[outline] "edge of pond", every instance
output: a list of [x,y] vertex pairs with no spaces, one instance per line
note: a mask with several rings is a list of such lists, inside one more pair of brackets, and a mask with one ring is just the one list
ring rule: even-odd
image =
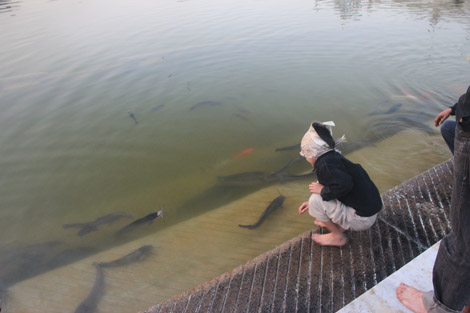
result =
[[450,222],[448,218],[452,186],[453,158],[442,163],[410,179],[382,194],[384,205],[377,222],[371,229],[361,232],[347,232],[351,244],[339,248],[318,246],[312,242],[311,235],[317,229],[312,229],[245,263],[232,270],[194,288],[142,311],[142,313],[211,312],[336,312],[428,249],[450,232]]

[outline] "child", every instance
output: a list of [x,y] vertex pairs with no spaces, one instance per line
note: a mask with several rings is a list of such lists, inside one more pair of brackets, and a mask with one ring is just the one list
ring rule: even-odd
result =
[[382,208],[382,201],[377,188],[361,165],[350,162],[335,149],[336,144],[332,137],[331,127],[336,125],[332,122],[317,123],[313,122],[301,141],[301,155],[313,166],[319,180],[310,184],[309,189],[312,194],[308,202],[304,202],[299,208],[299,214],[302,214],[308,210],[310,215],[316,218],[315,224],[328,229],[331,233],[325,234],[313,234],[312,239],[320,245],[331,246],[342,246],[348,243],[348,239],[344,233],[345,230],[350,229],[356,231],[361,231],[369,228],[375,223],[378,213]]

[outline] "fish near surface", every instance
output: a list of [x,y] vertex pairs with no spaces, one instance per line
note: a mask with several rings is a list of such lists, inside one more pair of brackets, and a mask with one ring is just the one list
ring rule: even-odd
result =
[[267,173],[259,171],[255,171],[253,172],[247,172],[236,174],[225,176],[218,176],[217,179],[219,185],[224,186],[242,186],[255,185],[260,184],[265,182],[264,178]]
[[135,113],[133,113],[129,111],[128,113],[130,117],[134,120],[135,124],[138,124],[138,122],[134,114]]
[[402,103],[398,103],[390,107],[387,111],[383,112],[373,112],[368,115],[391,114],[399,110],[403,105]]
[[127,265],[136,261],[140,261],[144,259],[149,253],[152,250],[153,246],[151,245],[145,245],[128,254],[124,256],[123,257],[113,261],[107,262],[98,263],[99,266],[104,268],[109,267],[116,267],[120,266]]
[[163,108],[164,106],[165,108],[165,104],[159,104],[161,105],[154,106],[151,110],[151,112],[154,112],[158,110]]
[[91,313],[95,311],[98,305],[98,303],[103,295],[104,289],[104,275],[103,270],[97,263],[93,263],[97,271],[96,275],[95,282],[91,291],[87,298],[77,307],[75,313]]
[[237,154],[232,157],[236,159],[243,157],[244,156],[245,156],[249,155],[253,153],[255,149],[253,148],[248,148],[244,150]]
[[215,101],[201,101],[203,102],[199,102],[192,106],[191,106],[189,110],[194,110],[201,107],[206,106],[221,106],[222,104],[221,102]]
[[116,232],[116,235],[121,235],[128,232],[133,230],[141,225],[148,223],[148,224],[152,224],[154,220],[164,215],[162,210],[159,211],[155,212],[149,214],[142,218],[138,219],[131,223],[125,226]]
[[247,225],[240,225],[239,223],[239,227],[252,229],[256,228],[261,225],[268,215],[276,209],[278,208],[282,208],[282,206],[286,198],[286,197],[281,195],[277,197],[270,203],[261,216],[255,224]]
[[97,231],[99,226],[111,223],[120,218],[125,217],[129,217],[127,218],[133,217],[131,214],[123,212],[115,212],[99,218],[93,221],[84,223],[66,224],[62,226],[65,228],[70,228],[74,227],[77,228],[81,228],[81,230],[77,233],[80,237],[94,231]]
[[265,177],[264,176],[265,181],[273,181],[277,179],[279,179],[282,183],[282,179],[283,175],[292,165],[301,160],[303,160],[303,157],[300,156],[295,158],[290,161],[282,168],[281,169],[270,174]]
[[301,144],[299,143],[294,145],[278,148],[275,149],[276,152],[281,151],[299,150],[300,150],[301,146]]
[[316,176],[316,173],[312,171],[312,172],[304,174],[298,175],[281,175],[279,176],[279,180],[281,183],[285,183],[289,181],[300,180],[308,178],[311,178]]

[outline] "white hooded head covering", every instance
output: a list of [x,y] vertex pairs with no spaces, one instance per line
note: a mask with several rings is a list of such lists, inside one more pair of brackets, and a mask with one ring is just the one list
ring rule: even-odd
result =
[[[346,140],[344,134],[340,139],[335,142],[332,136],[332,128],[336,124],[332,121],[328,121],[321,123],[315,122],[310,124],[310,126],[308,130],[303,137],[301,143],[301,150],[300,155],[307,158],[314,158],[316,159],[325,153],[332,150],[340,151],[334,148],[337,144]],[[318,130],[320,134],[316,131]]]

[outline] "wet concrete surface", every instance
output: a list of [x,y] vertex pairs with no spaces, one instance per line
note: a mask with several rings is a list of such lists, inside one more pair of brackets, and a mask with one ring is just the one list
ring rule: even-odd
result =
[[311,239],[312,231],[306,232],[228,272],[188,291],[147,309],[144,313],[215,312],[336,312],[392,274],[444,237],[450,230],[449,211],[452,186],[453,161],[448,160],[382,194],[384,209],[380,212],[378,220],[371,229],[361,232],[346,232],[350,243],[342,248],[317,246]]

